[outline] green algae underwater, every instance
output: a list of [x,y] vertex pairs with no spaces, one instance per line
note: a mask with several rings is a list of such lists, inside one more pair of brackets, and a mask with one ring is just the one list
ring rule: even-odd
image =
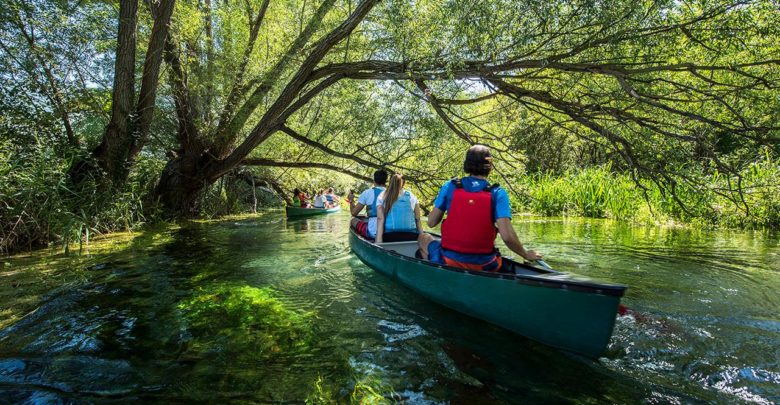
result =
[[550,263],[563,270],[630,285],[624,302],[644,316],[620,316],[606,355],[595,361],[552,349],[434,304],[365,266],[348,250],[346,214],[288,221],[279,210],[256,215],[152,227],[142,232],[107,235],[66,256],[61,250],[44,250],[3,259],[0,281],[0,402],[51,403],[159,402],[454,403],[771,403],[780,401],[780,300],[776,294],[780,281],[780,252],[777,237],[766,233],[626,226],[610,221],[528,217],[514,220],[525,243],[546,253]]

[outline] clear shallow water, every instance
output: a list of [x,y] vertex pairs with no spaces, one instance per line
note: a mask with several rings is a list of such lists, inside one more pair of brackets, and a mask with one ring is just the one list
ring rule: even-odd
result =
[[760,233],[638,228],[602,221],[516,218],[516,228],[526,244],[546,254],[549,263],[559,269],[631,286],[623,302],[637,313],[619,318],[606,356],[595,361],[551,349],[490,325],[438,306],[365,266],[348,250],[346,214],[287,221],[279,211],[252,217],[151,229],[139,235],[117,235],[93,244],[80,256],[38,252],[32,256],[4,259],[0,275],[0,403],[171,401],[299,402],[404,401],[411,403],[779,403],[780,395],[780,247],[777,238]]

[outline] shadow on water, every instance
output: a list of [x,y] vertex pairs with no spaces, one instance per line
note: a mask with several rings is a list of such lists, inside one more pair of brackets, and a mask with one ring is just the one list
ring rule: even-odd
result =
[[719,403],[780,401],[780,305],[776,291],[780,281],[777,239],[763,234],[712,232],[627,227],[602,221],[540,220],[518,221],[517,230],[527,244],[544,252],[559,269],[631,285],[624,301],[640,315],[620,316],[606,356],[595,361],[555,350],[434,304],[367,267],[350,252],[346,239],[347,214],[289,220],[279,211],[212,222],[195,222],[150,229],[141,234],[93,244],[90,254],[74,257],[52,254],[8,259],[0,274],[0,402],[209,401],[270,402],[351,402],[404,401],[408,403]]

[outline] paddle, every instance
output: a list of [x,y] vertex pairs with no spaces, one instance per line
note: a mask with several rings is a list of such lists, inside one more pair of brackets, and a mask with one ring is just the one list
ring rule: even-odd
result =
[[[628,314],[639,314],[635,311],[630,309],[623,304],[619,304],[617,312],[621,316]],[[534,262],[540,267],[547,270],[552,271],[556,271],[552,267],[548,265],[543,259],[538,259]]]
[[548,265],[545,261],[541,259],[537,259],[535,262],[541,267],[547,270],[554,271],[555,271],[552,267]]

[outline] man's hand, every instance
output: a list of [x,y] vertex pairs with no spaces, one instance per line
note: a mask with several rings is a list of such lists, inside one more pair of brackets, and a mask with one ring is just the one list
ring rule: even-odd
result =
[[535,251],[533,250],[527,250],[525,253],[524,258],[528,261],[532,262],[543,258],[543,256]]
[[512,226],[509,218],[499,218],[496,223],[500,236],[508,248],[528,261],[534,261],[542,258],[542,255],[532,250],[527,250],[524,248]]

